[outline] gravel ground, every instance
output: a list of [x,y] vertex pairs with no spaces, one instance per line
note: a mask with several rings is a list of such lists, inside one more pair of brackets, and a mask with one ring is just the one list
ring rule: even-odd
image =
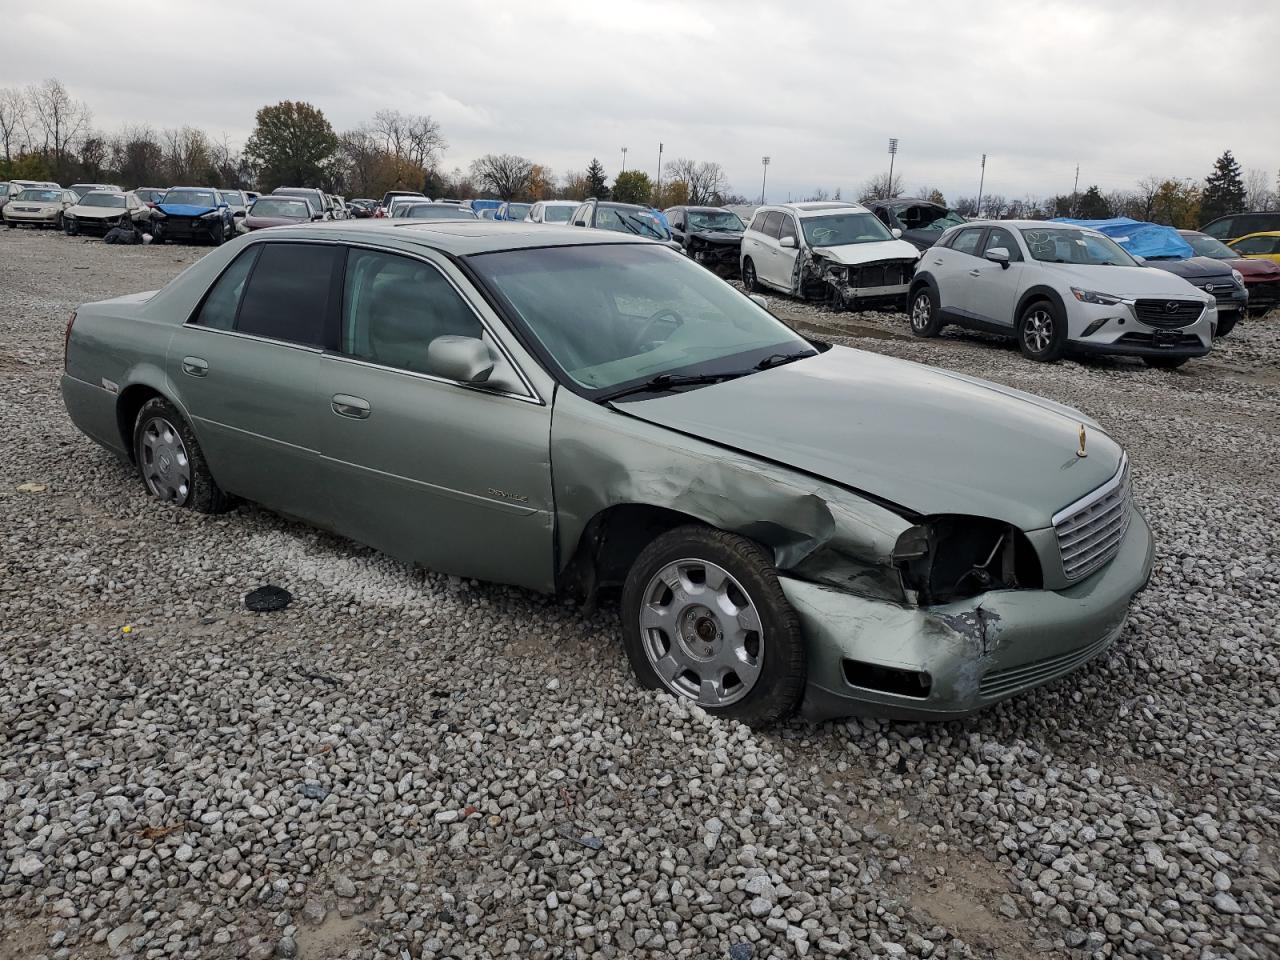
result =
[[[933,725],[856,721],[755,732],[634,687],[624,663],[615,613],[592,614],[521,591],[424,573],[246,505],[223,517],[203,517],[149,503],[132,472],[77,434],[64,415],[57,388],[65,317],[78,302],[158,286],[205,251],[176,247],[114,248],[52,234],[0,232],[0,537],[0,958],[197,957],[406,958],[433,957],[1140,957],[1280,957],[1280,537],[1279,316],[1245,323],[1210,358],[1169,374],[1119,360],[1035,366],[993,339],[953,332],[934,342],[910,339],[901,314],[835,314],[775,299],[774,308],[802,330],[1026,388],[1087,410],[1127,446],[1159,548],[1155,575],[1115,648],[1076,675],[962,722]],[[296,600],[279,614],[249,614],[241,597],[264,582],[287,586]]]

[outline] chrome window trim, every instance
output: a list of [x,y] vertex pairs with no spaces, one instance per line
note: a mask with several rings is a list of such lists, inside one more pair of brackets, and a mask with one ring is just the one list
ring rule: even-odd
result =
[[332,351],[319,351],[324,359],[360,366],[376,370],[415,378],[460,388],[490,396],[512,399],[540,406],[546,405],[539,397],[488,388],[482,385],[471,384],[446,378],[369,361]]
[[1053,515],[1050,523],[1056,527],[1060,522],[1091,506],[1115,491],[1123,483],[1128,464],[1127,452],[1122,454],[1119,466],[1113,477],[1101,486],[1078,500],[1068,505]]

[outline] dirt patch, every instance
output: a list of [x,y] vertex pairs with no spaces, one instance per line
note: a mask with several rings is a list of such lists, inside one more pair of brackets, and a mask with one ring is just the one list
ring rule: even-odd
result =
[[361,933],[364,927],[364,918],[358,914],[344,919],[335,911],[330,911],[320,926],[300,928],[297,935],[297,960],[328,960],[345,954],[349,948],[360,945],[362,940]]
[[993,956],[1019,960],[1030,955],[1032,942],[1031,925],[1023,918],[1006,916],[999,912],[1000,897],[1010,892],[1009,883],[997,866],[976,855],[955,850],[944,853],[916,851],[916,864],[934,866],[945,871],[943,876],[933,878],[922,886],[918,881],[911,884],[908,894],[914,906],[973,945],[994,951]]

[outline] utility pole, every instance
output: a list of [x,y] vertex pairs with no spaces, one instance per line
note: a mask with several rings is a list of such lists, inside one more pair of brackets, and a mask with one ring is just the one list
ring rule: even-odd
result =
[[982,209],[981,205],[983,194],[985,175],[985,167],[987,156],[984,152],[981,156],[981,165],[980,184],[976,206],[975,215],[980,218]]
[[661,181],[663,143],[659,143],[658,162],[655,191],[655,206],[661,208],[662,204]]
[[890,138],[888,151],[890,156],[889,178],[886,187],[884,199],[890,199],[893,195],[893,180],[894,160],[895,160],[899,142],[897,138]]
[[1071,213],[1072,217],[1076,217],[1078,210],[1078,192],[1079,170],[1078,162],[1075,169],[1075,179],[1073,185]]
[[761,205],[765,204],[767,176],[767,168],[771,160],[770,156],[762,156],[762,167],[763,171],[762,176]]
[[622,164],[620,173],[625,173],[626,169],[625,165],[626,161],[626,155],[629,149],[625,146],[621,147],[622,160]]

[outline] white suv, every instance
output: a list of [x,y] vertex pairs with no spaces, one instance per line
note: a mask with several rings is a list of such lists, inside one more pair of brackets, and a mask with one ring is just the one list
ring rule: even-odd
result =
[[1216,300],[1177,275],[1142,265],[1104,234],[1077,226],[1036,221],[975,221],[946,231],[934,246],[924,252],[911,287],[909,312],[912,332],[921,337],[935,337],[947,323],[1014,336],[1024,356],[1037,361],[1056,361],[1067,351],[1139,356],[1150,366],[1170,369],[1210,352],[1217,319]]
[[805,299],[829,300],[838,309],[876,303],[903,304],[919,254],[914,245],[901,239],[901,230],[890,231],[870,210],[857,204],[838,202],[806,202],[758,207],[742,238],[740,257],[741,276],[749,292],[765,286]]

